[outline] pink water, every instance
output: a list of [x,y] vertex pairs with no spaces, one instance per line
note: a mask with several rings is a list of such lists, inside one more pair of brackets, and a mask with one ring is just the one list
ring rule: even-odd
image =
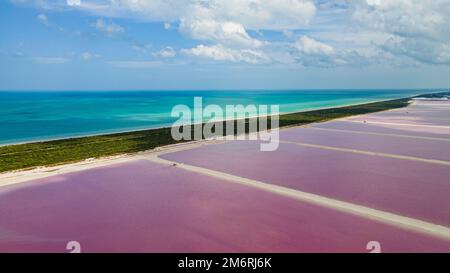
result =
[[75,240],[81,243],[81,252],[289,252],[366,252],[367,241],[377,240],[381,243],[382,251],[408,252],[421,251],[450,251],[450,243],[384,225],[357,217],[322,208],[251,188],[184,171],[174,167],[161,166],[143,161],[40,179],[30,183],[0,188],[0,252],[65,252],[66,242]]
[[450,224],[450,166],[396,159],[303,147],[293,144],[280,144],[279,150],[272,152],[261,152],[259,143],[255,141],[235,141],[220,145],[211,145],[196,149],[164,155],[163,158],[232,174],[265,182],[284,186],[334,198],[421,219],[443,224]]
[[380,135],[360,134],[347,132],[323,130],[308,128],[293,128],[280,131],[281,138],[282,140],[329,146],[341,148],[353,149],[376,152],[408,156],[439,160],[450,161],[450,138],[446,141],[412,138],[404,138],[392,136]]

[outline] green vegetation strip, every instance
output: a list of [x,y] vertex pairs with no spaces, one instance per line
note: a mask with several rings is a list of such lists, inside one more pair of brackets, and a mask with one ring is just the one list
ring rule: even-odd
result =
[[[41,166],[48,166],[80,161],[90,158],[96,158],[143,151],[166,145],[178,143],[182,141],[175,141],[171,136],[171,128],[162,128],[122,133],[66,139],[32,143],[4,146],[0,147],[0,172],[31,168]],[[280,115],[279,121],[280,127],[300,125],[316,122],[321,122],[333,119],[356,115],[369,113],[404,107],[408,105],[409,98],[400,99],[343,107],[334,108]],[[191,126],[185,126],[186,129],[193,131]],[[245,119],[246,125],[248,125],[249,120]],[[248,132],[248,126],[246,126],[246,132]]]

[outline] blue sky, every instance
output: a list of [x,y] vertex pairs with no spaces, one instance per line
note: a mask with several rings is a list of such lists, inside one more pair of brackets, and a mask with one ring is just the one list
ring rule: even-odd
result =
[[313,0],[113,0],[7,0],[0,3],[0,90],[90,90],[165,89],[279,89],[344,88],[450,88],[450,0],[339,0],[335,1]]

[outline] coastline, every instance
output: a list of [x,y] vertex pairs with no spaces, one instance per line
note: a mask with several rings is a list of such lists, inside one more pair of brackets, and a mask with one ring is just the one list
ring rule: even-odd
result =
[[[0,141],[0,147],[25,144],[46,142],[51,141],[87,137],[114,134],[136,132],[171,127],[172,122],[167,123],[163,123],[152,125],[127,126],[119,128],[100,129],[96,131],[86,132],[81,131],[77,132],[49,134],[48,136],[34,136],[17,138],[17,140],[12,139]],[[412,93],[406,94],[397,94],[396,96],[375,98],[360,98],[352,102],[345,101],[341,102],[337,101],[332,103],[334,105],[318,106],[298,106],[299,109],[284,111],[280,111],[280,115],[305,112],[319,110],[337,108],[377,102],[399,99],[407,97],[413,97],[423,93],[424,92],[431,92],[428,94],[437,94],[443,92],[442,90],[411,90]],[[258,115],[259,117],[263,117],[262,115]]]
[[[133,155],[143,152],[153,151],[160,148],[168,147],[182,143],[186,143],[186,141],[177,142],[169,139],[169,135],[170,128],[165,127],[157,129],[143,130],[122,133],[74,138],[10,145],[0,147],[0,159],[4,168],[0,170],[2,174],[21,172],[38,168],[64,165],[108,158],[114,158]],[[298,112],[280,115],[280,128],[307,125],[313,123],[363,114],[400,108],[409,105],[409,101],[416,96],[412,96],[404,98],[371,103],[367,103],[341,107],[337,107]],[[124,143],[129,145],[128,141],[133,143],[123,149],[113,150],[118,146]],[[57,155],[55,159],[52,159],[52,153]],[[433,95],[438,93],[432,93],[424,95]],[[74,151],[81,154],[74,155]],[[45,153],[45,157],[42,157],[42,153]],[[194,143],[192,140],[188,143]]]
[[[62,140],[66,140],[78,138],[90,137],[108,135],[126,133],[131,133],[152,130],[168,128],[171,126],[167,124],[159,126],[151,127],[120,129],[115,129],[107,130],[96,133],[91,133],[83,134],[85,133],[74,134],[70,136],[52,137],[40,139],[32,140],[28,140],[8,143],[4,144],[0,144],[0,147],[28,144],[35,143],[39,143]],[[370,100],[362,102],[353,103],[331,106],[333,107],[316,107],[308,108],[301,110],[282,112],[280,112],[280,116],[290,114],[302,113],[319,110],[323,110],[339,108],[381,102],[389,101],[393,100],[409,98],[412,98],[423,95],[425,94],[415,93],[410,96],[406,97],[402,97],[386,99],[376,100]],[[266,117],[270,115],[258,115],[249,117],[249,118],[253,118]],[[424,95],[440,94],[441,92],[435,93],[427,93]],[[216,122],[224,121],[228,121],[230,119],[224,119]],[[192,123],[193,126],[197,123]]]
[[86,170],[92,169],[100,167],[105,167],[114,164],[120,164],[132,161],[143,159],[150,154],[153,155],[160,155],[165,153],[169,153],[181,150],[193,149],[205,145],[215,144],[225,142],[222,140],[217,140],[203,139],[205,140],[194,141],[187,143],[178,143],[155,148],[155,149],[138,152],[130,154],[122,154],[118,155],[87,159],[80,161],[67,163],[51,166],[41,166],[29,169],[22,169],[4,172],[0,172],[0,187],[22,183],[42,178]]

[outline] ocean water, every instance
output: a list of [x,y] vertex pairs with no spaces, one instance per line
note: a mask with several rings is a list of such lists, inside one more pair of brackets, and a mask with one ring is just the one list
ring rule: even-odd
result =
[[427,90],[291,90],[287,91],[276,90],[272,91],[110,91],[78,91],[44,92],[0,91],[0,144],[7,144],[88,135],[170,126],[176,119],[170,116],[172,107],[179,104],[187,105],[193,109],[194,96],[202,97],[204,106],[210,104],[216,104],[220,106],[242,104],[269,105],[278,104],[282,113],[338,106],[405,97],[415,94],[427,93]]

